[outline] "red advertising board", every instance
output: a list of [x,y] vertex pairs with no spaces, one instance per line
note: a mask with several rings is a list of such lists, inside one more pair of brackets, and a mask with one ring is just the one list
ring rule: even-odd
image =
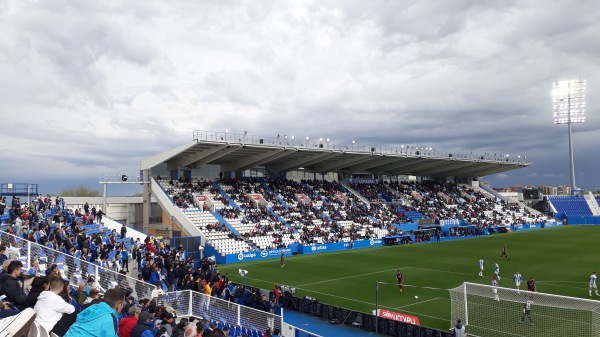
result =
[[411,324],[416,325],[420,325],[420,323],[418,317],[405,314],[386,310],[384,309],[379,309],[378,312],[378,316],[384,318]]
[[202,202],[206,201],[206,197],[204,196],[197,196],[197,200],[201,202]]

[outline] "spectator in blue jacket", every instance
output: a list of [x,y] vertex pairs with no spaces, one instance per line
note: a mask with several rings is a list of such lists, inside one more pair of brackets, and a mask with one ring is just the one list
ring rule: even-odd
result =
[[121,253],[122,270],[127,270],[125,271],[129,272],[128,264],[129,260],[129,254],[127,250],[125,249],[123,249]]
[[118,321],[120,313],[125,304],[125,292],[117,287],[106,291],[104,298],[102,303],[92,305],[77,315],[76,321],[68,330],[64,337],[118,337]]
[[154,284],[154,285],[161,284],[161,280],[160,271],[159,273],[160,268],[159,266],[155,266],[154,271],[153,269],[150,275],[149,283]]

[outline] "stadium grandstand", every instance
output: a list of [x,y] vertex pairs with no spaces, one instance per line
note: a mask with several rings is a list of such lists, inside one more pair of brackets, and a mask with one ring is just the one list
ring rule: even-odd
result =
[[[0,332],[11,324],[37,331],[52,332],[61,337],[70,330],[85,331],[76,321],[78,313],[100,302],[98,298],[113,289],[122,299],[119,320],[125,322],[128,314],[137,319],[141,312],[149,312],[155,330],[168,325],[171,332],[184,330],[191,321],[195,328],[227,330],[231,336],[259,336],[286,328],[295,336],[318,336],[285,322],[279,297],[284,293],[292,301],[312,306],[312,298],[292,299],[293,291],[283,286],[265,290],[231,282],[229,274],[219,272],[217,265],[278,258],[293,255],[388,245],[459,239],[490,234],[558,226],[564,223],[600,224],[598,200],[591,194],[579,196],[544,196],[542,209],[506,199],[481,181],[480,177],[525,167],[532,164],[502,156],[443,153],[431,149],[405,146],[387,148],[338,144],[323,140],[299,139],[287,136],[259,137],[242,134],[196,131],[191,142],[143,160],[135,181],[143,185],[143,197],[129,200],[111,199],[108,204],[120,204],[102,212],[100,199],[93,200],[44,196],[18,184],[1,185],[0,222],[1,238],[0,257],[5,275],[0,280],[0,290],[12,301],[18,320],[0,320]],[[47,328],[36,320],[35,296],[52,277],[67,280],[61,296],[74,308]],[[321,316],[359,328],[355,331],[338,333],[351,336],[379,329],[377,320],[368,314],[332,308],[330,314]],[[3,285],[13,271],[9,261],[19,261],[26,279],[22,297],[7,293]],[[410,325],[394,328],[394,336],[450,336],[450,332]],[[160,237],[155,230],[158,224],[169,227],[170,238]],[[113,220],[120,211],[126,223],[141,222],[137,229]],[[186,319],[177,324],[170,321],[174,316]],[[13,198],[7,205],[6,196]]]

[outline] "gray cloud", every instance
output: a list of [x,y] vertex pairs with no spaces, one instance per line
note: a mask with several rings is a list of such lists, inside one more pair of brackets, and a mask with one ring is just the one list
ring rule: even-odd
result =
[[[116,3],[68,1],[39,2],[10,0],[0,4],[0,72],[0,108],[3,124],[0,142],[10,145],[0,166],[6,179],[19,179],[69,176],[80,179],[113,170],[136,167],[143,158],[190,141],[193,130],[225,130],[261,135],[294,134],[298,136],[327,137],[340,142],[387,146],[406,144],[430,146],[443,151],[520,155],[534,160],[533,167],[484,178],[503,186],[514,184],[568,184],[566,126],[552,125],[551,82],[581,76],[589,81],[588,123],[573,127],[578,185],[589,188],[596,188],[594,154],[600,122],[595,116],[600,76],[597,4],[592,0],[543,3],[532,1],[456,1],[444,3],[429,1],[404,1],[244,2],[210,1],[183,3],[144,2]],[[28,169],[43,162],[46,170]]]

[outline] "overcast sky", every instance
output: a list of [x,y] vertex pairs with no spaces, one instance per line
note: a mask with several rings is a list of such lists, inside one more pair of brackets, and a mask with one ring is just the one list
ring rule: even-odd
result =
[[40,191],[53,193],[83,183],[96,187],[98,173],[134,172],[142,159],[190,141],[194,130],[244,132],[256,135],[290,134],[332,138],[336,142],[381,145],[417,144],[447,151],[520,155],[532,160],[533,167],[484,178],[499,187],[521,184],[569,185],[567,126],[553,124],[551,90],[553,81],[580,78],[588,80],[587,123],[573,126],[577,184],[585,188],[598,188],[600,55],[600,8],[596,0],[516,1],[287,1],[46,1],[6,0],[0,2],[0,140],[2,147],[0,182],[40,183]]

